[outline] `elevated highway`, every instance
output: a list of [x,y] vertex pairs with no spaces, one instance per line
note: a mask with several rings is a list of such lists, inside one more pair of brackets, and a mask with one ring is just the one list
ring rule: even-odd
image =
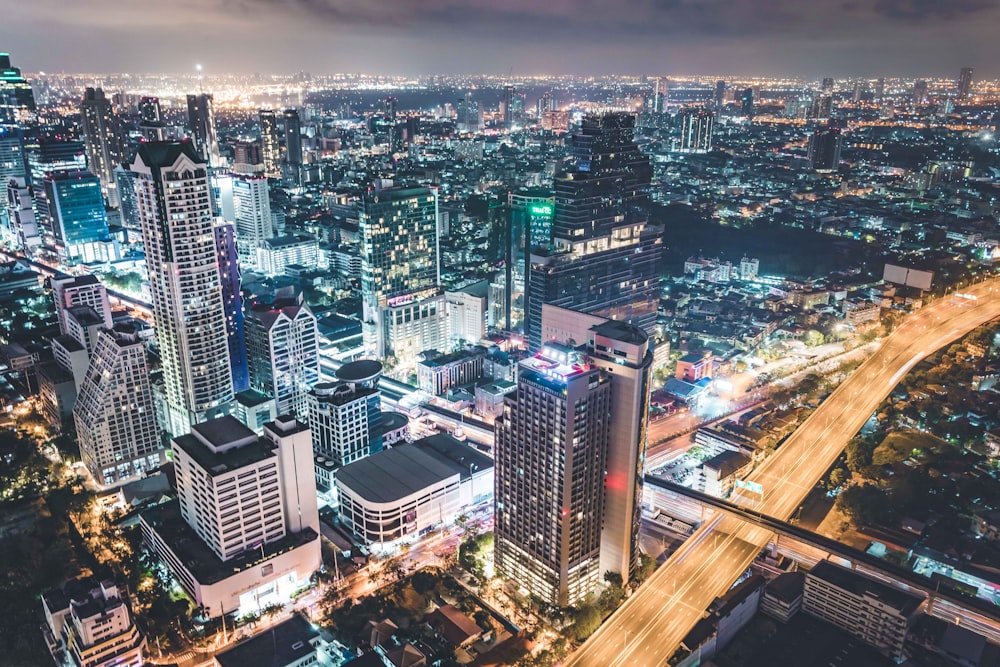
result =
[[[761,485],[763,493],[747,498],[761,514],[786,521],[841,453],[849,439],[853,437],[898,382],[920,360],[986,322],[1000,316],[1000,280],[993,279],[964,290],[963,296],[945,296],[906,317],[873,355],[848,377],[769,459],[754,471],[748,480]],[[771,539],[773,531],[722,512],[695,531],[685,544],[564,663],[575,667],[662,666],[715,597],[725,592]]]

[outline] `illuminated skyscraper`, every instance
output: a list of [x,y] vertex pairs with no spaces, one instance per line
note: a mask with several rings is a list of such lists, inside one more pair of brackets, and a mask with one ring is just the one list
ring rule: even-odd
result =
[[721,108],[725,103],[725,99],[727,88],[727,83],[723,80],[718,80],[715,85],[714,98],[714,103],[717,108]]
[[714,117],[709,111],[694,109],[686,109],[680,113],[681,131],[679,149],[684,152],[706,152],[711,150]]
[[552,229],[555,207],[555,192],[548,188],[522,188],[508,194],[508,208],[510,219],[507,229],[509,236],[505,244],[505,298],[503,327],[512,330],[523,325],[527,307],[531,252],[533,248],[548,248],[552,242]]
[[741,115],[748,118],[752,118],[754,114],[754,95],[753,88],[745,88],[740,97],[741,107]]
[[502,90],[502,97],[500,105],[500,111],[503,121],[503,126],[508,129],[513,125],[515,118],[515,100],[516,90],[513,85],[505,85]]
[[957,95],[959,99],[965,99],[969,97],[970,90],[972,85],[973,71],[973,67],[965,67],[960,70],[960,74],[957,83]]
[[0,52],[0,128],[9,130],[21,129],[26,135],[33,136],[37,126],[37,111],[33,91],[30,85],[22,75],[20,69],[12,66],[9,54]]
[[532,248],[526,329],[531,349],[537,350],[541,343],[541,304],[548,303],[613,319],[629,321],[648,332],[653,332],[659,300],[659,269],[662,230],[648,221],[648,193],[652,172],[650,163],[633,139],[635,116],[625,113],[611,113],[601,116],[587,116],[572,143],[573,167],[555,177],[556,204],[551,245],[547,248]]
[[295,303],[254,307],[247,315],[244,325],[251,388],[274,398],[278,414],[307,416],[308,412],[308,394],[319,378],[318,338],[316,317],[306,306]]
[[260,176],[234,175],[232,182],[232,193],[236,231],[236,238],[238,253],[243,267],[259,268],[257,263],[258,251],[266,240],[274,236],[267,178]]
[[50,205],[44,185],[45,179],[49,174],[60,171],[81,171],[86,169],[86,157],[82,142],[44,138],[29,144],[27,152],[27,162],[29,181],[33,190],[36,221],[50,234],[54,234],[50,210]]
[[274,110],[259,110],[259,122],[261,149],[261,154],[264,166],[264,175],[268,178],[281,178],[281,145],[278,116]]
[[416,354],[427,349],[442,347],[447,341],[447,321],[444,297],[439,287],[438,198],[436,190],[420,187],[371,189],[364,197],[359,217],[362,275],[363,330],[366,354],[377,359],[395,358],[401,362],[413,362]]
[[820,171],[834,171],[839,167],[842,144],[842,135],[840,129],[835,127],[829,127],[816,130],[809,140],[808,155],[810,168]]
[[187,95],[188,121],[197,151],[205,157],[209,167],[221,167],[221,161],[214,117],[213,98],[211,94],[202,93],[195,95],[191,94]]
[[187,433],[191,425],[229,412],[234,393],[211,204],[209,191],[207,165],[189,141],[174,142],[150,142],[141,144],[131,168],[138,205],[154,314],[156,335],[163,369],[166,406],[165,427],[173,435]]
[[610,431],[611,395],[610,378],[577,349],[557,343],[544,344],[536,356],[520,362],[516,392],[505,398],[503,413],[495,423],[495,563],[499,575],[514,581],[548,604],[566,606],[578,603],[593,593],[601,578],[600,557],[605,495],[605,475]]
[[49,220],[55,243],[65,261],[70,263],[107,261],[117,259],[115,255],[107,256],[110,243],[107,219],[99,179],[88,170],[50,172],[46,175],[43,185]]
[[160,103],[158,97],[147,97],[145,96],[140,98],[138,105],[139,116],[140,118],[139,129],[143,137],[146,141],[162,141],[167,138],[164,124],[162,120]]
[[653,349],[652,342],[645,332],[629,324],[547,305],[543,309],[543,337],[544,341],[561,340],[578,348],[584,347],[591,363],[606,373],[611,385],[608,450],[606,456],[605,495],[601,544],[601,573],[608,571],[619,573],[628,582],[638,565],[643,477],[644,472]]
[[297,109],[286,109],[283,113],[285,155],[283,176],[289,184],[301,185],[301,172],[303,161],[301,133],[301,124]]
[[125,162],[125,148],[116,119],[113,113],[110,100],[106,98],[103,89],[86,88],[83,100],[80,105],[81,119],[89,170],[100,179],[101,190],[109,207],[119,208],[119,197],[117,193],[117,184],[114,174],[115,168]]
[[243,300],[241,290],[241,277],[238,263],[236,233],[233,223],[220,219],[213,226],[217,251],[223,304],[225,314],[230,364],[232,372],[234,393],[239,393],[249,387],[248,364],[244,326]]

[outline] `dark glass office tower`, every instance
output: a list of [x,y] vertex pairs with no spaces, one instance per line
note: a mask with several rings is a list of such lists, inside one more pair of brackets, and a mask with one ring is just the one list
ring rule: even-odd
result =
[[541,309],[545,303],[617,320],[629,321],[651,334],[655,325],[659,293],[659,265],[661,253],[661,229],[648,221],[649,200],[648,193],[652,171],[650,162],[633,140],[635,117],[627,113],[610,113],[602,116],[587,116],[572,143],[573,168],[555,176],[556,203],[551,245],[547,248],[533,248],[529,280],[526,332],[531,349],[538,350],[541,344]]
[[197,150],[204,156],[210,167],[220,167],[221,161],[214,118],[213,101],[213,95],[202,93],[197,95],[188,94],[187,98],[188,114],[188,121]]
[[119,198],[114,170],[126,161],[125,147],[111,103],[101,88],[86,88],[84,97],[80,104],[81,120],[89,170],[100,179],[102,193],[108,206],[114,208],[119,208]]

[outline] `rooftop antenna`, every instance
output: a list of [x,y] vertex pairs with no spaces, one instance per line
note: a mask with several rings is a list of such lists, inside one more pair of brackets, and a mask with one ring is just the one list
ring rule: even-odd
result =
[[196,64],[195,67],[197,74],[198,88],[200,93],[204,93],[204,87],[203,76],[202,71],[203,69],[201,64]]

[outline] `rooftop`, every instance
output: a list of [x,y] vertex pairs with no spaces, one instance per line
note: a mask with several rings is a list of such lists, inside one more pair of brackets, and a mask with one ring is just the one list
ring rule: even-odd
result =
[[216,660],[221,667],[284,667],[316,652],[311,643],[319,634],[303,616],[296,614],[287,620],[272,627],[266,631],[240,643],[230,649],[216,655]]
[[611,339],[636,345],[640,345],[648,341],[648,335],[641,329],[628,322],[621,320],[608,320],[603,323],[592,327],[592,331],[602,336],[605,336]]
[[924,600],[917,596],[908,594],[877,581],[873,580],[827,561],[820,561],[808,572],[808,576],[819,578],[837,587],[859,596],[867,595],[877,599],[899,611],[903,616],[908,616],[917,610]]
[[226,416],[192,426],[192,433],[178,437],[173,439],[174,446],[181,449],[187,454],[202,468],[214,476],[227,473],[275,456],[270,443],[260,438],[251,430],[233,417]]
[[400,500],[421,490],[454,476],[467,480],[473,471],[483,471],[493,467],[493,461],[486,455],[446,434],[436,434],[413,442],[382,451],[344,466],[338,473],[337,482],[349,488],[366,500],[378,503],[390,503]]
[[367,382],[377,379],[382,373],[383,367],[380,362],[373,360],[359,360],[342,365],[336,372],[336,377],[341,381],[354,383]]

